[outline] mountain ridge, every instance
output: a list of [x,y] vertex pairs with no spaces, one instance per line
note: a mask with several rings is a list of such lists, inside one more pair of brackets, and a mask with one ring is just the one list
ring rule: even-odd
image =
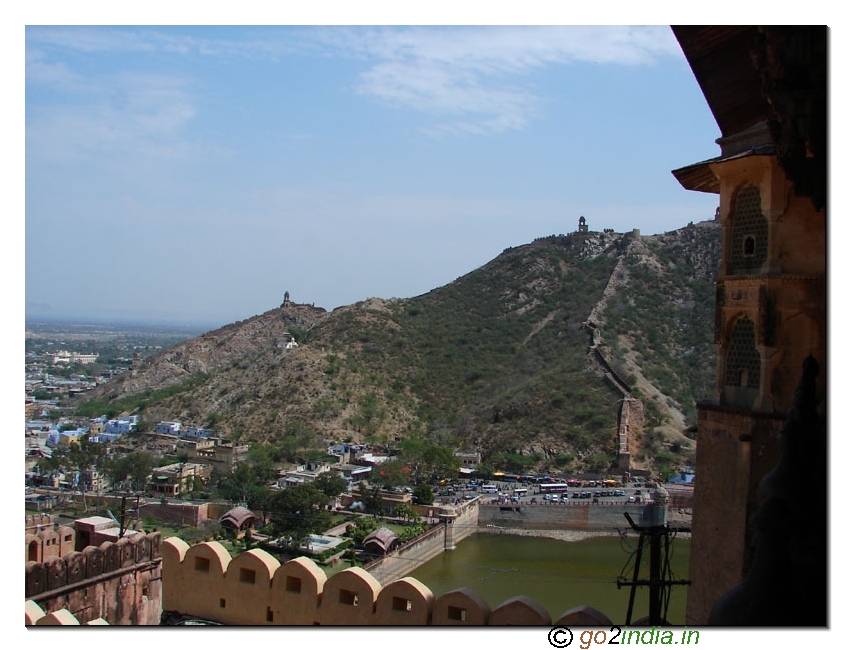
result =
[[[206,333],[148,359],[117,380],[98,388],[87,405],[90,413],[99,405],[141,414],[145,421],[173,420],[212,426],[229,438],[314,450],[345,439],[392,446],[407,438],[420,438],[455,448],[479,449],[492,467],[602,471],[617,459],[620,404],[624,398],[637,400],[629,445],[634,466],[669,468],[687,461],[694,448],[686,434],[693,419],[693,401],[708,396],[713,386],[713,278],[720,260],[720,226],[709,220],[660,235],[618,234],[609,231],[548,236],[505,250],[488,263],[427,294],[405,299],[372,298],[330,311],[285,300],[280,307]],[[293,337],[299,346],[285,348]]]

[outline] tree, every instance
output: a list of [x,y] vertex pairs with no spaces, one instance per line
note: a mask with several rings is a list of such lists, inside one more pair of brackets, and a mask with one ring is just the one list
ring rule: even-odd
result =
[[399,504],[394,509],[394,515],[399,518],[409,522],[418,523],[420,519],[419,515],[409,506],[405,504]]
[[77,442],[72,442],[67,446],[59,446],[54,448],[51,458],[44,466],[49,472],[61,472],[71,475],[71,484],[76,486],[81,492],[82,496],[83,510],[87,511],[86,491],[92,488],[94,469],[104,466],[105,454],[103,446],[89,441],[88,436],[84,436]]
[[144,491],[149,476],[155,464],[153,456],[147,452],[135,451],[116,458],[110,458],[105,465],[105,471],[107,476],[114,488],[135,491]]
[[323,472],[317,476],[313,484],[317,489],[330,498],[334,498],[346,490],[348,484],[339,473],[332,471]]
[[300,485],[286,488],[274,494],[270,500],[270,526],[272,535],[279,538],[279,542],[287,546],[292,550],[297,550],[310,533],[322,533],[330,526],[331,516],[325,508],[329,498],[311,483]]
[[346,533],[357,545],[361,545],[365,537],[378,528],[378,522],[376,518],[368,516],[360,516],[355,519],[353,524],[348,526]]
[[379,492],[380,488],[377,486],[369,487],[365,481],[361,481],[358,486],[359,495],[364,505],[366,513],[377,515],[381,513],[382,509],[382,499]]
[[245,504],[250,508],[263,509],[267,503],[269,490],[266,486],[269,476],[267,471],[262,467],[258,467],[249,463],[242,462],[234,465],[232,471],[218,479],[216,489],[223,498]]
[[397,486],[405,485],[409,484],[410,470],[402,460],[389,460],[382,463],[372,471],[376,476],[375,483],[379,484],[383,487],[390,488]]
[[413,496],[416,503],[423,505],[433,505],[434,497],[433,491],[430,485],[422,483],[414,487],[413,492]]
[[430,479],[452,477],[456,476],[460,465],[460,460],[454,455],[450,449],[425,441],[409,439],[402,443],[403,453],[402,457],[411,472],[411,478],[417,482]]

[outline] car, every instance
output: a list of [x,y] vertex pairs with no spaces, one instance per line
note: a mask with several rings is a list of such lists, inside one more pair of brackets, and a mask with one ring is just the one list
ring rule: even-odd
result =
[[620,489],[618,489],[614,491],[614,496],[625,496],[625,494],[624,490]]
[[571,498],[575,499],[580,498],[580,493],[578,492],[574,492],[571,497]]
[[629,503],[634,503],[636,502],[636,498],[634,496],[631,496],[627,498]]
[[639,489],[636,489],[634,492],[635,495],[639,495],[643,492]]

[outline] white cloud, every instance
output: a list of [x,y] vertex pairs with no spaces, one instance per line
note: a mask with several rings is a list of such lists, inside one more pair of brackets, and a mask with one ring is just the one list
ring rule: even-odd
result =
[[411,108],[437,117],[439,121],[426,129],[432,133],[487,133],[521,129],[540,112],[541,98],[532,85],[531,75],[549,66],[588,63],[607,65],[650,65],[665,57],[682,57],[669,27],[590,26],[522,27],[297,28],[269,29],[244,28],[238,38],[222,39],[200,37],[163,28],[39,28],[27,30],[27,82],[80,82],[62,63],[51,63],[34,48],[71,50],[79,52],[163,52],[231,59],[276,59],[286,53],[298,51],[344,58],[356,58],[366,65],[356,85],[357,91],[397,108]]
[[[28,82],[62,86],[62,90],[73,90],[74,101],[30,108],[27,118],[27,154],[35,160],[44,159],[72,160],[92,154],[119,149],[151,152],[164,144],[173,145],[197,111],[187,83],[182,79],[170,76],[138,73],[83,78],[77,75],[47,75],[42,72],[46,68],[42,66],[35,70],[36,76],[30,79],[28,70]],[[56,64],[53,69],[64,70],[63,64]]]
[[341,55],[355,55],[370,63],[360,77],[359,92],[372,95],[392,106],[401,106],[440,116],[458,116],[456,120],[436,125],[430,130],[435,133],[482,133],[521,129],[537,114],[541,100],[529,82],[529,76],[551,65],[567,65],[581,62],[614,65],[649,65],[664,57],[680,56],[678,45],[667,27],[482,27],[328,30],[319,33]]

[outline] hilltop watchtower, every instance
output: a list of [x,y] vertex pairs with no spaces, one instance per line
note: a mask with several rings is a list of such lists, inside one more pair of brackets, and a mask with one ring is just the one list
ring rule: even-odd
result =
[[586,218],[584,216],[580,216],[578,228],[577,232],[585,234],[588,233],[588,227],[586,222]]

